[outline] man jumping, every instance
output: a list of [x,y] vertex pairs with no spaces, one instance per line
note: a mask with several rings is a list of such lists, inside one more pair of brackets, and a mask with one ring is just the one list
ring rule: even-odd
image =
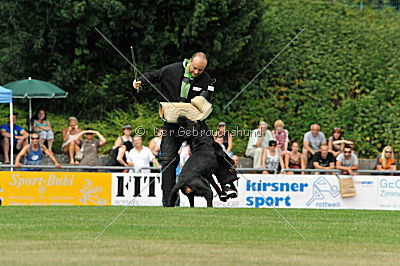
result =
[[[136,90],[142,86],[150,85],[150,83],[159,82],[166,97],[169,102],[185,102],[190,103],[192,98],[199,96],[204,96],[210,103],[214,89],[213,85],[214,81],[205,70],[208,62],[207,54],[201,52],[195,52],[190,59],[186,59],[182,62],[174,63],[163,67],[155,71],[146,73],[137,80],[133,81],[133,86]],[[163,205],[166,206],[170,193],[176,182],[176,168],[179,162],[179,156],[178,152],[183,140],[178,135],[178,124],[169,123],[165,122],[163,135],[161,145],[161,152],[159,159],[162,165],[162,177]],[[221,188],[228,193],[234,190],[229,185],[225,185]]]

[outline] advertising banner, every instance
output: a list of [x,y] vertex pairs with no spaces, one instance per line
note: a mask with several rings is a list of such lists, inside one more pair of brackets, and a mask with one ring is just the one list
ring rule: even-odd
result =
[[110,205],[111,201],[111,173],[92,173],[60,172],[1,172],[0,185],[0,201],[1,205],[81,205],[85,206],[90,205]]
[[162,206],[161,176],[157,173],[113,173],[112,176],[111,203],[113,205],[121,205],[125,206],[129,204],[132,206]]

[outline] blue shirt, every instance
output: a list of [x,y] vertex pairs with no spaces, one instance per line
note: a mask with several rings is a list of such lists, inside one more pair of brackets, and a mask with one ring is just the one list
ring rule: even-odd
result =
[[[16,143],[16,139],[15,136],[21,136],[22,134],[21,132],[25,129],[20,126],[15,124],[14,125],[14,139]],[[7,122],[6,124],[3,124],[0,128],[0,130],[4,130],[8,133],[10,133],[10,126]]]

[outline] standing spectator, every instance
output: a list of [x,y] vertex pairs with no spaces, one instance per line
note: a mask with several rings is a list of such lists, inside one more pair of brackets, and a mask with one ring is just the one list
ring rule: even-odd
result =
[[[285,168],[290,169],[302,169],[303,164],[304,165],[303,161],[303,157],[302,157],[300,152],[299,151],[299,146],[298,142],[292,142],[292,144],[291,151],[286,154],[285,157]],[[288,174],[301,174],[301,172],[294,172],[290,171],[292,172],[285,172]]]
[[396,159],[395,160],[394,155],[393,148],[390,146],[386,146],[383,150],[381,154],[378,155],[376,163],[376,170],[390,170],[392,171],[397,170]]
[[190,144],[189,146],[185,140],[182,144],[182,146],[179,152],[180,158],[180,169],[182,169],[184,165],[191,155]]
[[155,157],[158,158],[159,156],[161,145],[162,138],[163,132],[163,127],[159,127],[161,128],[158,128],[156,133],[156,137],[155,137],[150,141],[149,146],[150,149]]
[[[83,157],[80,163],[81,165],[96,166],[97,164],[97,159],[98,149],[106,143],[106,139],[97,131],[96,131],[91,128],[86,128],[86,129],[82,131],[77,135],[75,137],[73,141],[74,141],[76,145],[82,148],[83,152]],[[95,133],[99,138],[99,140],[93,138]],[[81,140],[82,135],[85,135],[85,137],[87,139]]]
[[357,156],[353,153],[353,151],[352,147],[345,145],[343,153],[339,154],[339,155],[336,160],[336,169],[341,170],[343,175],[350,175],[354,176],[354,170],[358,170],[359,168],[359,164]]
[[251,131],[245,155],[253,158],[253,168],[261,168],[262,164],[262,156],[263,148],[268,146],[269,141],[273,140],[273,137],[270,130],[268,130],[268,126],[266,122],[262,121],[261,121],[259,125],[258,129]]
[[[21,148],[27,144],[27,140],[29,136],[28,132],[23,128],[20,126],[16,124],[17,114],[13,114],[13,135],[14,133],[13,139],[14,147],[17,152],[21,150]],[[10,163],[10,156],[9,154],[11,142],[10,138],[11,138],[10,122],[10,118],[11,117],[7,116],[8,123],[5,124],[0,127],[1,133],[3,137],[2,142],[2,146],[4,154],[4,163]]]
[[[329,152],[328,146],[326,144],[322,144],[324,145],[321,145],[320,151],[316,153],[313,159],[313,165],[315,169],[323,169],[325,170],[330,169],[334,169],[335,167],[335,158],[333,154],[334,153]],[[316,172],[316,174],[321,174],[318,172]],[[327,172],[324,173],[327,174]]]
[[115,148],[119,147],[129,141],[133,144],[133,139],[131,135],[132,131],[132,126],[128,124],[128,125],[123,126],[122,131],[123,129],[123,135],[118,137],[115,141],[114,144],[113,148]]
[[310,128],[311,131],[307,132],[304,136],[303,143],[303,149],[302,151],[304,163],[303,169],[310,167],[308,166],[309,158],[311,159],[310,161],[312,162],[312,157],[313,157],[315,153],[319,151],[322,144],[326,144],[326,139],[324,133],[320,132],[320,126],[317,124],[312,124]]
[[224,152],[227,153],[227,151],[223,143],[224,140],[222,136],[217,136],[215,140],[215,142],[219,144]]
[[233,166],[236,168],[238,168],[239,164],[238,166],[239,157],[237,155],[233,155],[231,159],[232,159],[233,163]]
[[81,131],[79,128],[77,118],[73,117],[69,117],[68,120],[68,128],[63,129],[62,132],[62,136],[63,140],[62,149],[65,153],[69,155],[70,159],[70,164],[79,164],[79,161],[75,162],[75,158],[74,160],[75,154],[80,150],[79,146],[75,145],[74,139]]
[[334,155],[335,159],[343,150],[345,145],[343,134],[343,130],[340,128],[337,127],[333,129],[332,135],[328,140],[328,146],[329,152],[330,152]]
[[214,136],[214,140],[216,141],[217,137],[222,137],[223,139],[223,144],[227,153],[229,157],[231,157],[233,156],[232,147],[232,134],[227,131],[226,128],[226,123],[224,122],[219,122],[218,125],[218,130]]
[[48,150],[51,154],[52,152],[52,148],[54,140],[54,133],[53,133],[50,121],[47,120],[47,114],[45,110],[43,109],[39,109],[36,113],[33,118],[33,129],[34,131],[39,133],[40,139],[40,143],[42,144],[47,140],[48,146]]
[[[21,167],[21,165],[20,161],[23,156],[26,156],[23,164],[26,165],[40,165],[43,157],[43,153],[47,154],[52,161],[54,162],[57,167],[57,168],[61,168],[61,166],[51,152],[39,141],[40,137],[40,134],[35,132],[31,134],[31,139],[32,143],[30,144],[25,145],[23,149],[21,151],[16,157],[15,164],[17,168]],[[22,170],[29,171],[39,171],[42,169],[36,169],[26,168]]]
[[266,168],[270,170],[266,171],[263,171],[263,174],[269,174],[267,173],[273,174],[274,172],[279,170],[279,167],[284,170],[284,165],[282,157],[280,151],[277,147],[277,143],[274,139],[269,142],[268,148],[263,148],[262,161],[262,168]]
[[288,130],[284,129],[284,124],[282,120],[277,120],[276,122],[275,120],[274,126],[275,130],[272,131],[272,135],[273,137],[277,142],[277,146],[280,150],[281,154],[284,156],[287,152],[288,148],[289,136]]
[[157,167],[161,167],[160,166],[154,155],[149,148],[142,145],[142,137],[140,136],[135,136],[133,139],[133,144],[134,148],[130,150],[130,151],[127,156],[127,161],[129,166],[133,166],[134,167],[134,171],[135,173],[139,173],[143,167],[150,167],[150,162],[153,162]]

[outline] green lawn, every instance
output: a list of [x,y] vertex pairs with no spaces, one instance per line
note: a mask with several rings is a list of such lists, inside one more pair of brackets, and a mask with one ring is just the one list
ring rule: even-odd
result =
[[400,244],[399,235],[400,213],[393,211],[317,210],[279,210],[307,239],[303,239],[279,217],[273,209],[232,209],[178,208],[170,209],[151,207],[130,207],[95,241],[96,236],[124,207],[4,207],[0,208],[0,265],[9,264],[112,264],[157,265],[198,265],[211,264],[215,265],[286,264],[398,264],[400,260]]

